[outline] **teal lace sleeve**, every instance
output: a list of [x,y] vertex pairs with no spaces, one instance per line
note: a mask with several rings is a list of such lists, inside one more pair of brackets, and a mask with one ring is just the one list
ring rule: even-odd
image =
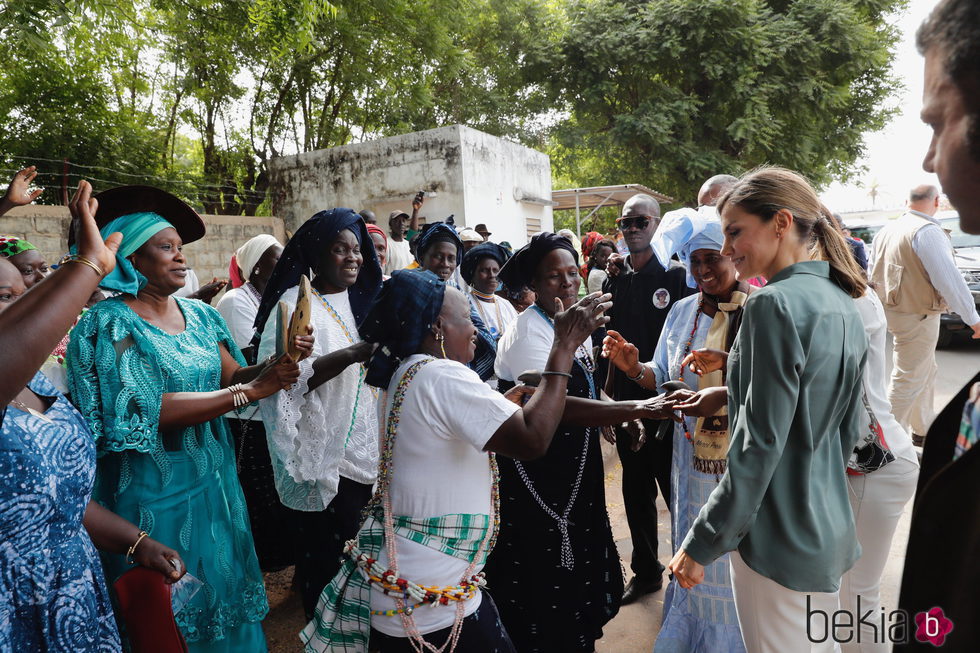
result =
[[142,333],[144,323],[116,297],[102,302],[84,315],[74,330],[67,352],[68,384],[74,402],[88,423],[96,439],[100,439],[100,451],[135,450],[144,453],[152,453],[159,449],[158,428],[161,398],[163,393],[163,377],[152,341]]

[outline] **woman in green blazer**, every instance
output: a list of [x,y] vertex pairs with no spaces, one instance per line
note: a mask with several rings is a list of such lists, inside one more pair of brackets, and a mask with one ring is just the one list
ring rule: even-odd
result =
[[[850,455],[862,432],[862,377],[867,348],[866,334],[852,298],[862,296],[867,285],[842,236],[831,224],[832,218],[808,183],[796,173],[778,168],[761,168],[744,177],[718,204],[725,235],[723,254],[731,257],[740,280],[763,275],[769,282],[746,302],[741,329],[729,356],[727,378],[731,439],[727,471],[696,519],[669,567],[684,588],[704,580],[704,567],[729,550],[736,607],[747,651],[770,653],[834,650],[832,621],[841,576],[860,556],[844,471]],[[689,400],[690,412],[727,396],[724,389]]]

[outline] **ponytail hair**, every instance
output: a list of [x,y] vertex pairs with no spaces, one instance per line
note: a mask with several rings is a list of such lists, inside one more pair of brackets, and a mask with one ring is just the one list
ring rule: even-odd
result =
[[845,292],[853,298],[860,298],[866,293],[867,281],[864,272],[857,264],[843,234],[835,227],[833,214],[822,204],[812,186],[799,174],[781,167],[767,166],[756,169],[742,177],[735,186],[718,201],[717,208],[720,214],[727,205],[738,206],[743,210],[759,217],[764,222],[769,222],[779,210],[786,209],[793,214],[793,227],[803,242],[807,244],[814,259],[827,261],[830,266],[830,278]]

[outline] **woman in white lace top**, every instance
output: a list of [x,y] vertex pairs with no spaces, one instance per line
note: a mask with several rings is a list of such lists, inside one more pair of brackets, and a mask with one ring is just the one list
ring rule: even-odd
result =
[[377,410],[375,392],[364,383],[364,363],[373,348],[360,340],[357,327],[381,285],[381,272],[372,241],[360,216],[348,209],[335,209],[318,213],[305,223],[287,244],[266,289],[255,325],[262,334],[258,353],[261,359],[274,352],[278,325],[272,309],[280,300],[295,308],[300,275],[313,273],[310,322],[315,340],[313,356],[301,363],[300,381],[274,399],[261,403],[278,494],[284,505],[293,511],[296,524],[296,571],[305,612],[311,618],[319,593],[337,571],[344,542],[357,532],[361,510],[370,498],[378,462]]

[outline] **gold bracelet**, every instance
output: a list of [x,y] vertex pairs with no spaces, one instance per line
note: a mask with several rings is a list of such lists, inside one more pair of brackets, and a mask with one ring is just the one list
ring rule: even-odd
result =
[[93,261],[83,256],[69,254],[66,255],[60,260],[59,265],[64,265],[68,263],[76,262],[87,266],[94,270],[99,276],[100,278],[105,277],[105,273],[100,266]]
[[132,557],[137,547],[144,538],[149,536],[146,531],[140,531],[136,540],[129,548],[126,555],[126,559],[129,564],[136,564]]

